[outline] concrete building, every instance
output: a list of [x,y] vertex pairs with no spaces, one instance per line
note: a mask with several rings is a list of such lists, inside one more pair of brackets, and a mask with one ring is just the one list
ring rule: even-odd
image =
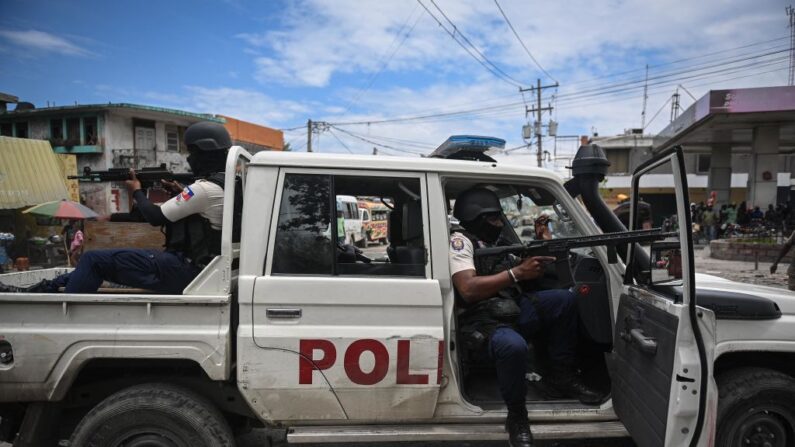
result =
[[[281,131],[223,116],[195,113],[172,109],[124,103],[116,103],[39,108],[27,103],[18,103],[14,111],[3,111],[5,104],[17,100],[9,95],[0,99],[0,135],[35,139],[48,140],[56,153],[76,154],[79,171],[87,166],[94,170],[106,170],[112,168],[135,168],[164,166],[173,172],[188,172],[188,166],[185,160],[187,153],[183,138],[185,129],[193,123],[207,121],[222,123],[229,129],[234,141],[252,151],[283,149],[283,136]],[[129,211],[130,199],[123,184],[80,184],[82,202],[100,214]]]
[[[608,175],[603,186],[603,195],[609,201],[614,201],[619,193],[629,194],[631,173],[642,163],[664,148],[679,144],[683,145],[691,202],[707,201],[713,190],[717,195],[717,205],[746,202],[748,206],[760,206],[763,210],[770,204],[782,203],[795,198],[791,192],[795,179],[792,174],[795,168],[795,87],[771,87],[763,88],[710,91],[656,136],[643,135],[641,129],[628,129],[623,135],[591,138],[593,142],[603,147],[611,164]],[[642,192],[645,200],[661,211],[658,215],[664,216],[673,195],[672,180],[661,170],[646,177]]]

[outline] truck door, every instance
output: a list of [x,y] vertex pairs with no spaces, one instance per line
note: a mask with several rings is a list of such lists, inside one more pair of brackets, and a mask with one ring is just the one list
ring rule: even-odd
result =
[[[653,227],[659,227],[663,218],[678,222],[678,228],[666,240],[647,246],[631,246],[623,290],[619,303],[614,331],[614,347],[607,360],[612,382],[612,398],[615,410],[639,447],[707,445],[714,426],[713,410],[716,399],[714,382],[711,378],[714,320],[711,312],[696,307],[693,247],[687,183],[682,150],[676,147],[641,165],[633,174],[630,229],[640,229],[654,215]],[[662,212],[644,213],[639,205],[642,201],[661,211],[675,202],[677,208]]]
[[[272,221],[270,233],[264,274],[255,279],[252,310],[254,343],[262,350],[256,365],[245,365],[247,386],[259,396],[258,403],[268,418],[278,421],[317,420],[390,421],[431,418],[434,412],[441,382],[443,335],[442,297],[438,282],[432,278],[428,255],[429,235],[426,180],[424,174],[386,172],[338,171],[280,168]],[[369,248],[363,253],[344,243],[337,230],[336,206],[342,196],[365,197],[379,197],[392,204],[390,247]]]

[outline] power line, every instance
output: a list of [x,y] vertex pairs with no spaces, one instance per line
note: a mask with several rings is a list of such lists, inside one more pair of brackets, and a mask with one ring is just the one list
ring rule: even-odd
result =
[[531,53],[515,29],[500,5],[497,0],[494,0],[495,3],[507,24],[521,45],[524,49],[526,53],[537,67],[552,80],[557,84],[558,82],[555,78],[550,75],[540,64]]
[[419,153],[395,147],[374,141],[365,137],[358,135],[341,128],[331,125],[335,129],[357,139],[364,141],[368,143],[372,144],[389,149],[395,150],[395,151],[407,153],[415,155],[419,155]]
[[[483,56],[483,61],[479,58],[466,46],[456,38],[456,33],[468,42],[468,40],[455,26],[448,18],[447,20],[453,25],[453,30],[452,32],[423,4],[421,0],[416,0],[423,8],[456,43],[460,46],[474,59],[496,77],[510,84],[515,87],[521,87],[521,83],[516,81],[497,67]],[[441,13],[441,9],[432,1],[432,2]],[[495,67],[495,69],[491,68],[487,63]],[[473,47],[476,51],[482,55],[474,46]]]
[[353,151],[343,142],[340,139],[336,134],[330,127],[328,130],[331,135],[350,153],[353,154]]
[[[738,50],[744,49],[773,42],[789,39],[789,36],[785,36],[772,39],[750,43],[741,46],[694,56],[657,64],[649,64],[649,68],[656,68],[670,65],[674,65],[683,62],[707,58],[720,54],[729,52],[734,53]],[[603,79],[617,77],[627,74],[641,72],[645,71],[645,67],[620,72],[607,74],[590,78],[586,80],[571,82],[567,83],[568,86],[595,82]],[[729,57],[737,57],[736,53]]]
[[[658,82],[649,82],[649,86],[660,85],[671,81],[663,81],[664,79],[693,72],[697,72],[720,66],[725,67],[714,71],[676,78],[676,83],[681,83],[682,80],[698,78],[713,74],[717,74],[746,68],[760,66],[758,62],[732,67],[725,66],[780,53],[788,50],[783,50],[765,53],[761,55],[736,59],[719,64],[712,64],[707,66],[677,71],[649,77],[649,81],[655,80]],[[364,121],[345,122],[333,123],[337,125],[364,125],[392,123],[423,120],[440,117],[447,117],[467,115],[483,111],[498,110],[522,105],[524,102],[513,102],[492,106],[438,113]],[[634,85],[645,82],[644,78],[640,80],[610,84],[597,89],[590,89],[578,92],[558,94],[556,99],[562,103],[569,102],[573,99],[580,99],[613,94],[640,88],[643,85]],[[780,59],[770,59],[767,63],[778,61]]]
[[[676,71],[649,77],[648,80],[650,81],[688,73],[694,71],[699,71],[724,66],[728,64],[733,64],[778,54],[785,52],[790,50],[776,50],[753,56],[745,57],[717,63],[710,64],[702,67]],[[560,94],[560,98],[584,94],[592,92],[597,92],[605,89],[631,85],[645,82],[645,79],[640,79],[638,80],[626,81],[610,84],[604,87],[588,89],[581,91],[567,94],[565,93]]]
[[[650,91],[660,90],[656,87],[681,84],[684,80],[694,80],[718,77],[722,75],[736,73],[750,69],[756,69],[784,62],[787,56],[776,58],[769,58],[768,56],[778,54],[789,50],[768,52],[764,54],[750,57],[734,58],[719,65],[713,64],[687,69],[682,69],[652,77],[656,82],[649,82]],[[419,121],[430,122],[436,122],[462,118],[466,116],[483,116],[499,114],[513,108],[522,106],[525,102],[511,102],[491,106],[437,113],[424,114],[415,116],[407,116],[377,120],[344,122],[332,123],[339,126],[360,125],[365,124],[369,125],[395,123],[406,123]],[[644,81],[639,80],[634,82],[625,82],[606,85],[599,89],[591,89],[584,91],[558,95],[554,98],[561,105],[568,105],[579,104],[597,97],[623,95],[639,90],[643,85],[634,85]],[[764,57],[768,59],[747,64],[735,65],[741,62],[759,59]],[[709,68],[718,66],[722,67],[714,71],[702,72]],[[737,78],[744,78],[749,76],[741,76]],[[302,126],[293,129],[306,128]],[[685,74],[690,76],[680,76]]]
[[672,100],[670,96],[663,104],[660,108],[652,117],[643,129],[645,130],[654,120],[668,103]]
[[[417,4],[396,35],[385,53],[381,56],[382,62],[380,68],[372,75],[370,77],[365,87],[359,91],[355,98],[351,101],[346,109],[342,114],[343,117],[354,104],[358,103],[359,98],[369,89],[391,61],[396,54],[400,49],[411,34],[415,28],[422,16],[422,14],[418,15],[410,29],[403,35],[403,31],[408,25],[417,8]],[[398,44],[385,60],[383,59],[389,52],[398,40],[402,34],[403,37]]]
[[[417,116],[408,116],[366,121],[338,122],[337,125],[351,125],[378,124],[403,121],[416,120],[436,116],[466,114],[480,110],[480,108],[459,110],[450,110],[450,106],[444,108],[430,109],[424,114]],[[789,38],[788,36],[746,44],[742,46],[696,56],[685,58],[662,64],[649,65],[650,68],[676,64],[681,62],[695,60],[713,56],[719,54],[752,47]],[[588,81],[574,82],[567,85],[577,85],[605,78],[614,77],[633,72],[641,71],[645,69],[637,69],[628,71],[596,77]],[[511,94],[458,104],[455,106],[465,106],[471,104],[479,104],[515,96]],[[512,107],[524,104],[520,102],[512,102],[491,107]],[[718,59],[707,63],[722,61],[726,63],[733,63],[725,59],[737,58],[737,53],[726,58]],[[281,130],[286,131],[305,129],[304,125]],[[682,72],[671,71],[662,73],[666,76],[671,76]],[[705,64],[701,63],[690,66],[690,71],[699,70],[695,67]],[[584,94],[584,92],[571,92],[568,96]],[[603,89],[612,87],[616,84],[607,84]],[[444,28],[442,24],[434,17],[438,24]],[[642,78],[634,82],[643,82]],[[773,47],[766,50],[781,47]],[[689,67],[682,67],[678,70]],[[788,44],[785,48],[790,48]],[[557,101],[557,96],[553,99]]]
[[521,87],[523,81],[519,81],[509,75],[488,59],[458,28],[452,21],[436,3],[435,0],[430,0],[434,6],[442,15],[453,28],[454,32],[461,36],[468,45],[480,55],[483,60],[504,76],[517,84],[517,86]]

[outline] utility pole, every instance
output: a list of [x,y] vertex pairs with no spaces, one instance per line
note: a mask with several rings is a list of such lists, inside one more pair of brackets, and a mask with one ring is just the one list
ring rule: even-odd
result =
[[532,91],[536,90],[536,103],[535,107],[529,108],[526,107],[526,114],[536,113],[536,119],[534,127],[537,143],[537,163],[538,167],[543,167],[542,133],[542,111],[551,111],[554,109],[550,106],[544,107],[541,106],[541,98],[542,90],[546,88],[557,88],[558,84],[543,86],[541,84],[541,80],[537,78],[537,86],[526,89],[520,89],[520,92]]
[[648,95],[647,96],[648,86],[648,64],[646,64],[646,68],[644,88],[643,99],[642,116],[642,120],[641,129],[645,129],[646,112]]
[[790,38],[789,61],[789,74],[788,85],[792,86],[795,85],[795,10],[791,5],[785,8],[786,13],[789,17]]
[[313,124],[311,119],[310,118],[307,122],[307,152],[312,152],[312,140]]
[[673,122],[678,116],[680,98],[680,94],[678,92],[678,88],[672,96],[672,106],[670,118],[670,122]]

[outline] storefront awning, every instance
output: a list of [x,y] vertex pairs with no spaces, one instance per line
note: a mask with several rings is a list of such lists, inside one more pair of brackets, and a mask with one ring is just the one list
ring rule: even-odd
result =
[[59,162],[48,141],[7,137],[0,137],[0,209],[16,209],[55,200],[68,199],[69,195],[65,182],[65,175],[62,170]]

